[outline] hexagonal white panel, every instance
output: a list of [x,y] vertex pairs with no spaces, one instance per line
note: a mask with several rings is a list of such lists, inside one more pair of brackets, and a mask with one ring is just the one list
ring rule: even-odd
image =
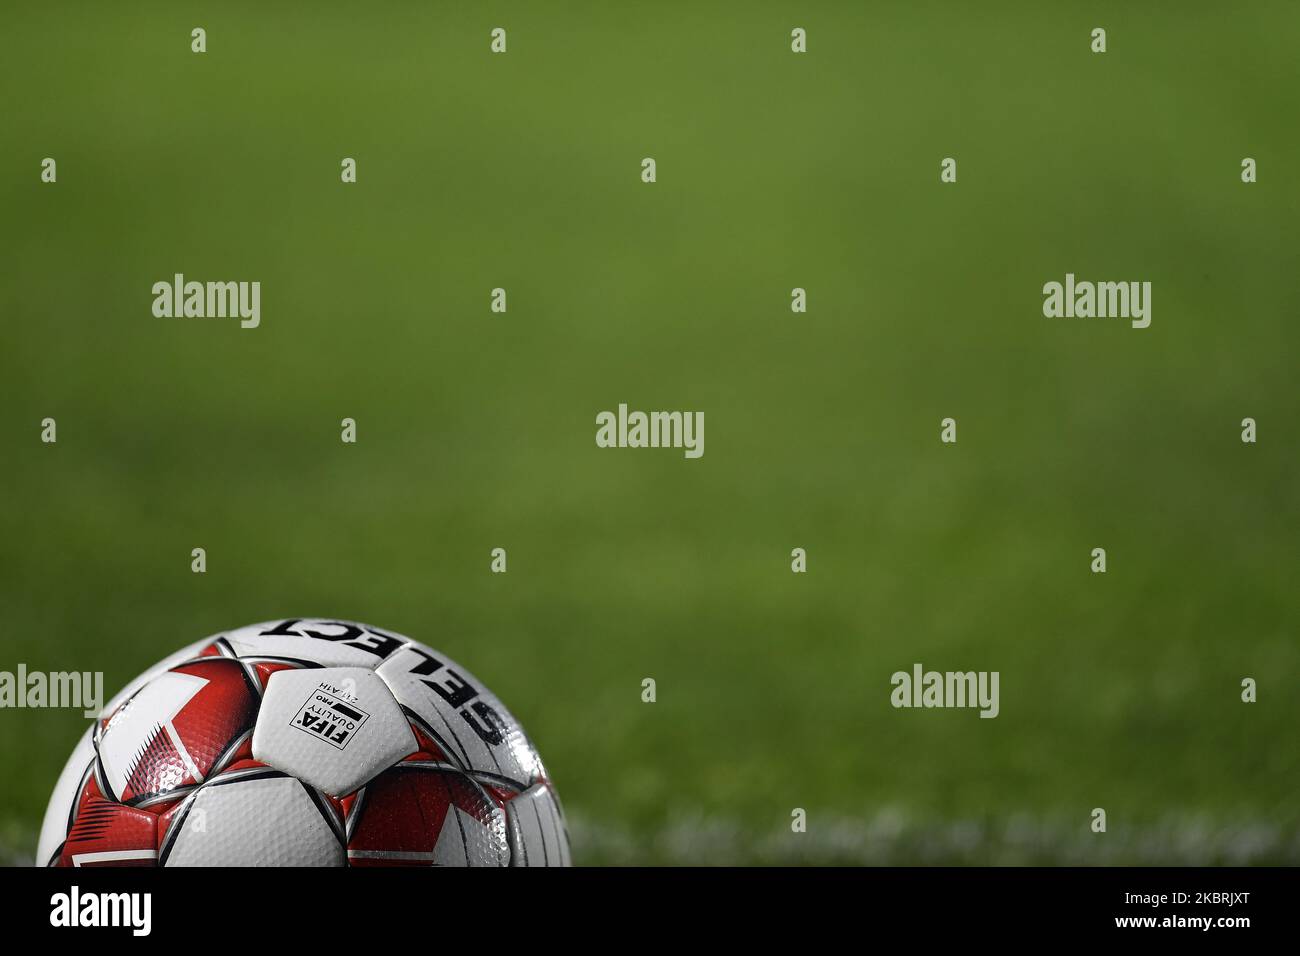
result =
[[408,721],[385,682],[367,668],[339,667],[279,671],[270,676],[253,736],[253,758],[292,775],[329,794],[340,796],[350,793],[387,768],[418,749]]
[[325,812],[300,781],[275,773],[253,771],[217,777],[194,793],[180,808],[163,841],[159,864],[166,866],[342,866],[346,855],[338,834],[327,818]]
[[540,758],[518,722],[492,693],[468,671],[439,652],[414,641],[382,662],[376,672],[389,686],[398,701],[418,715],[442,743],[450,756],[468,769],[502,775],[524,788],[545,773]]

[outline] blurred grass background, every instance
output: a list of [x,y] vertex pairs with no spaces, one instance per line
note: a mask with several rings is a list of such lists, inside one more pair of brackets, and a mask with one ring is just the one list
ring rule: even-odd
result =
[[[0,669],[104,670],[107,695],[164,654],[204,634],[284,614],[334,615],[405,632],[460,659],[503,698],[539,744],[571,817],[578,861],[1217,862],[1300,861],[1296,446],[1300,67],[1295,3],[737,3],[324,3],[11,6],[2,14],[1,289]],[[0,711],[0,843],[11,862],[30,857],[48,793],[84,722],[74,711]],[[935,669],[1001,671],[1002,715],[891,709],[889,675],[917,661]],[[596,449],[595,413],[618,405],[705,411],[706,455]],[[1153,324],[1043,318],[1041,285],[1069,271],[1086,280],[1152,280]],[[179,272],[194,280],[261,280],[263,324],[153,318],[151,284]],[[1106,838],[1086,832],[1095,806],[1111,815]],[[491,548],[508,549],[509,574],[488,574]],[[789,834],[791,808],[808,809],[809,834]],[[508,289],[509,313],[489,313],[489,289]],[[938,442],[942,417],[958,419],[958,445]],[[1260,681],[1258,704],[1239,702],[1241,677]],[[1259,444],[1239,442],[1242,417],[1259,420]],[[342,157],[358,159],[358,184],[339,184]],[[494,26],[508,29],[509,53],[487,52]],[[1090,549],[1108,550],[1109,573],[1089,574]],[[1109,53],[1088,51],[1093,26],[1108,28]],[[809,574],[789,573],[794,546],[809,550]],[[809,313],[789,313],[792,287],[808,289]],[[1259,161],[1259,183],[1240,183],[1241,157]],[[38,441],[43,417],[58,419],[58,445]],[[789,52],[792,27],[808,29],[809,53]],[[43,157],[58,159],[58,184],[38,182]],[[937,181],[945,156],[958,159],[958,184]],[[358,420],[357,445],[339,442],[341,418]],[[190,573],[192,547],[207,548],[208,574]],[[658,183],[639,182],[642,157],[658,160]],[[190,53],[192,27],[208,30],[208,53]],[[658,680],[658,703],[640,703],[642,678]]]

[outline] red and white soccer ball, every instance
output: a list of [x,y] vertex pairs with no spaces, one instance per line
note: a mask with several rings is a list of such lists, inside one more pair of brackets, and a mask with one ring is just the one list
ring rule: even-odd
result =
[[178,866],[569,865],[570,853],[561,808],[535,748],[499,700],[463,668],[423,644],[363,624],[317,619],[287,619],[242,628],[198,641],[129,683],[80,741],[56,785],[41,831],[37,863],[58,866]]

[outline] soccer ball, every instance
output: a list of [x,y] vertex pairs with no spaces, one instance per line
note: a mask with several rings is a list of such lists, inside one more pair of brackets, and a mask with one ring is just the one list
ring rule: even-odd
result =
[[441,654],[408,638],[358,623],[295,617],[213,635],[182,650],[128,684],[81,739],[55,787],[41,830],[37,863],[54,866],[451,866],[569,865],[569,846],[560,804],[535,748],[503,705],[468,672]]

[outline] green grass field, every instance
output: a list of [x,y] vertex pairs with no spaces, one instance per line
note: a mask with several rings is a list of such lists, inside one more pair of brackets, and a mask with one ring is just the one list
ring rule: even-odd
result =
[[[1300,176],[1300,6],[1278,3],[689,3],[69,4],[15,7],[0,14],[0,80],[6,92],[0,153],[0,462],[0,670],[103,670],[108,695],[167,652],[216,631],[283,615],[338,615],[406,633],[460,659],[503,698],[539,745],[565,802],[579,862],[1300,862],[1298,355]],[[72,710],[0,710],[0,855],[30,860],[45,800],[85,720]],[[1001,672],[1001,716],[891,708],[889,676],[919,661],[928,668]],[[594,417],[618,405],[706,412],[706,454],[597,449]],[[1043,317],[1041,287],[1065,274],[1153,282],[1152,324]],[[174,275],[262,281],[262,323],[153,317],[150,287]],[[508,574],[488,573],[493,547],[509,550]],[[958,183],[939,183],[940,159],[958,159]],[[508,29],[508,54],[488,52],[494,26]],[[1089,832],[1091,808],[1107,808],[1109,833]],[[339,183],[342,157],[358,159],[358,183]],[[489,290],[507,288],[509,312],[489,312]],[[1089,573],[1091,548],[1107,548],[1108,573]],[[790,573],[791,548],[807,548],[808,574]],[[808,834],[790,833],[792,808],[808,810]],[[1108,29],[1108,53],[1089,52],[1094,26]],[[1241,183],[1241,158],[1258,160],[1259,182]],[[791,314],[793,287],[808,289],[808,313]],[[958,420],[957,444],[938,441],[945,416]],[[808,30],[808,53],[789,51],[794,26]],[[208,52],[189,52],[194,26],[208,30]],[[339,441],[342,418],[357,419],[358,443]],[[193,547],[207,549],[208,573],[190,573]],[[57,159],[58,183],[40,182],[42,158]],[[1245,416],[1260,423],[1257,444],[1239,440]],[[58,444],[40,442],[43,418],[57,419]],[[1259,681],[1258,703],[1239,700],[1246,676]],[[639,181],[645,156],[657,159],[658,182]],[[641,703],[644,677],[657,680],[658,702]]]

